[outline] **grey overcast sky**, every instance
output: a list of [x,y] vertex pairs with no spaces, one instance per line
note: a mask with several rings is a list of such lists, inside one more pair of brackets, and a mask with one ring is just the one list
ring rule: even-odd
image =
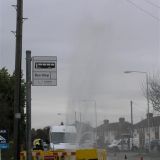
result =
[[[144,118],[147,110],[146,100],[143,95],[142,86],[145,82],[145,75],[141,74],[124,74],[124,70],[133,70],[144,71],[151,75],[159,72],[160,68],[160,0],[68,0],[24,0],[24,17],[30,18],[23,23],[23,50],[22,67],[25,76],[25,50],[32,50],[32,56],[57,56],[58,62],[58,85],[55,87],[32,87],[32,127],[38,128],[54,124],[59,124],[61,121],[66,119],[66,115],[69,115],[70,123],[74,121],[74,114],[76,111],[76,117],[79,121],[80,116],[85,121],[95,121],[90,117],[94,117],[94,102],[96,102],[96,108],[98,124],[102,123],[104,119],[108,119],[112,122],[118,121],[118,117],[124,117],[130,122],[130,100],[133,100],[134,108],[134,123]],[[10,32],[15,30],[16,22],[16,11],[11,5],[16,4],[16,0],[8,1],[4,0],[0,0],[0,67],[4,67],[8,68],[10,72],[13,72],[15,59],[15,36]]]

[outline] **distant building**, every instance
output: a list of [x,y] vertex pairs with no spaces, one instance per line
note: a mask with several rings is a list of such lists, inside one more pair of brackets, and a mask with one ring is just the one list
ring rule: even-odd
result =
[[111,123],[109,123],[109,120],[104,120],[104,123],[101,125],[97,127],[97,133],[98,139],[104,142],[105,143],[111,143],[113,140],[122,138],[122,136],[130,136],[131,130],[131,123],[130,123],[126,121],[125,122],[125,118],[119,118],[119,122]]
[[[109,120],[104,120],[104,123],[101,125],[97,127],[97,138],[99,143],[103,145],[103,144],[110,143],[114,140],[123,138],[128,137],[126,138],[131,137],[131,132],[132,126],[130,122],[125,121],[125,118],[119,118],[119,122],[111,123],[109,123]],[[147,114],[146,119],[143,120],[133,125],[133,137],[139,140],[139,144],[142,148],[146,147],[147,144],[148,146],[149,138],[149,134],[148,127],[150,130],[150,141],[159,139],[160,141],[160,116],[155,116],[154,118],[152,113],[148,113],[150,114]],[[149,128],[148,125],[148,116],[149,118]]]
[[[139,139],[140,145],[142,147],[144,147],[149,141],[149,128],[150,130],[150,140],[160,139],[160,116],[153,117],[153,115],[154,114],[150,113],[148,115],[147,113],[146,119],[143,120],[139,122],[134,125],[134,132],[133,136]],[[149,118],[149,124],[148,121],[148,116]]]

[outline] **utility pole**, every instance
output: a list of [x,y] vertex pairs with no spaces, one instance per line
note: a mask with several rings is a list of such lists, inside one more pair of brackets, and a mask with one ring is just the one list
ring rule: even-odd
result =
[[75,113],[75,125],[77,120],[76,110]]
[[79,117],[80,115],[80,124],[82,122],[81,111]]
[[131,132],[132,144],[132,148],[133,146],[133,103],[134,102],[130,101],[131,111]]
[[96,100],[94,100],[95,114],[95,123],[96,127],[95,125],[96,131],[95,140],[96,148],[97,146],[97,135],[98,131],[97,133],[98,129],[97,126],[98,128],[97,121],[97,111]]
[[26,51],[26,116],[27,114],[26,119],[26,140],[27,156],[27,160],[31,160],[32,159],[31,146],[31,51]]
[[20,130],[21,112],[20,96],[21,86],[21,70],[22,52],[22,33],[23,9],[23,0],[17,0],[17,12],[16,29],[16,40],[15,57],[15,82],[14,105],[14,160],[19,160],[20,158]]
[[150,113],[149,98],[149,76],[147,72],[139,71],[126,71],[123,73],[128,73],[126,74],[131,73],[138,73],[145,74],[146,78],[147,92],[146,90],[147,94],[147,98],[146,96],[147,102],[147,109],[148,107],[147,111],[148,109],[147,113],[148,111],[147,116],[147,121],[148,125],[147,123],[148,128],[147,126],[148,130],[148,143],[149,147],[148,145],[149,149],[149,153],[150,151],[150,135],[151,137],[150,132],[150,118],[149,114],[150,116],[149,112]]
[[147,103],[148,109],[147,113],[148,111],[147,115],[149,116],[147,116],[148,130],[148,148],[150,153],[150,112],[149,99],[149,78],[147,72],[146,74],[146,78],[147,92]]

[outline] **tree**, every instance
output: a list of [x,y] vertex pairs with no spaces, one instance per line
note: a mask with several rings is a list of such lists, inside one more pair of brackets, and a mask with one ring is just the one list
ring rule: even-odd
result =
[[8,72],[5,68],[2,68],[0,71],[0,106],[1,110],[0,115],[0,124],[1,128],[7,128],[9,132],[11,140],[13,137],[13,113],[14,97],[14,88],[13,90],[14,79]]
[[[14,72],[11,76],[6,68],[2,68],[1,70],[0,68],[0,110],[1,108],[0,115],[0,129],[7,129],[9,134],[9,141],[13,141],[13,137],[14,115],[14,95],[15,81],[15,77]],[[21,112],[22,116],[21,121],[21,136],[20,138],[22,143],[24,144],[25,140],[25,116],[24,112],[25,102],[25,84],[23,79],[22,78],[20,98],[21,100],[20,104],[21,106]]]
[[33,127],[32,132],[32,141],[33,143],[34,139],[40,138],[41,139],[47,143],[49,144],[49,127],[44,127],[46,128],[40,129],[35,130]]
[[154,76],[151,78],[150,76],[148,84],[149,89],[148,89],[149,91],[148,96],[150,101],[152,105],[154,110],[160,112],[160,80],[158,76],[156,76],[158,77]]

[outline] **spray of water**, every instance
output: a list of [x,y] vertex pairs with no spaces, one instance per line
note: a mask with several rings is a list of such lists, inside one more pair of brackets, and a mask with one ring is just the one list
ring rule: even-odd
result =
[[104,47],[106,42],[104,36],[105,38],[105,25],[100,23],[95,22],[90,19],[88,19],[82,23],[79,28],[75,37],[75,51],[71,58],[70,81],[69,89],[70,101],[68,105],[68,112],[67,123],[76,125],[77,132],[77,136],[76,143],[82,148],[88,148],[93,147],[96,143],[96,127],[97,123],[96,96],[99,85],[100,80],[103,73],[103,67],[104,61],[103,57],[105,48]]

